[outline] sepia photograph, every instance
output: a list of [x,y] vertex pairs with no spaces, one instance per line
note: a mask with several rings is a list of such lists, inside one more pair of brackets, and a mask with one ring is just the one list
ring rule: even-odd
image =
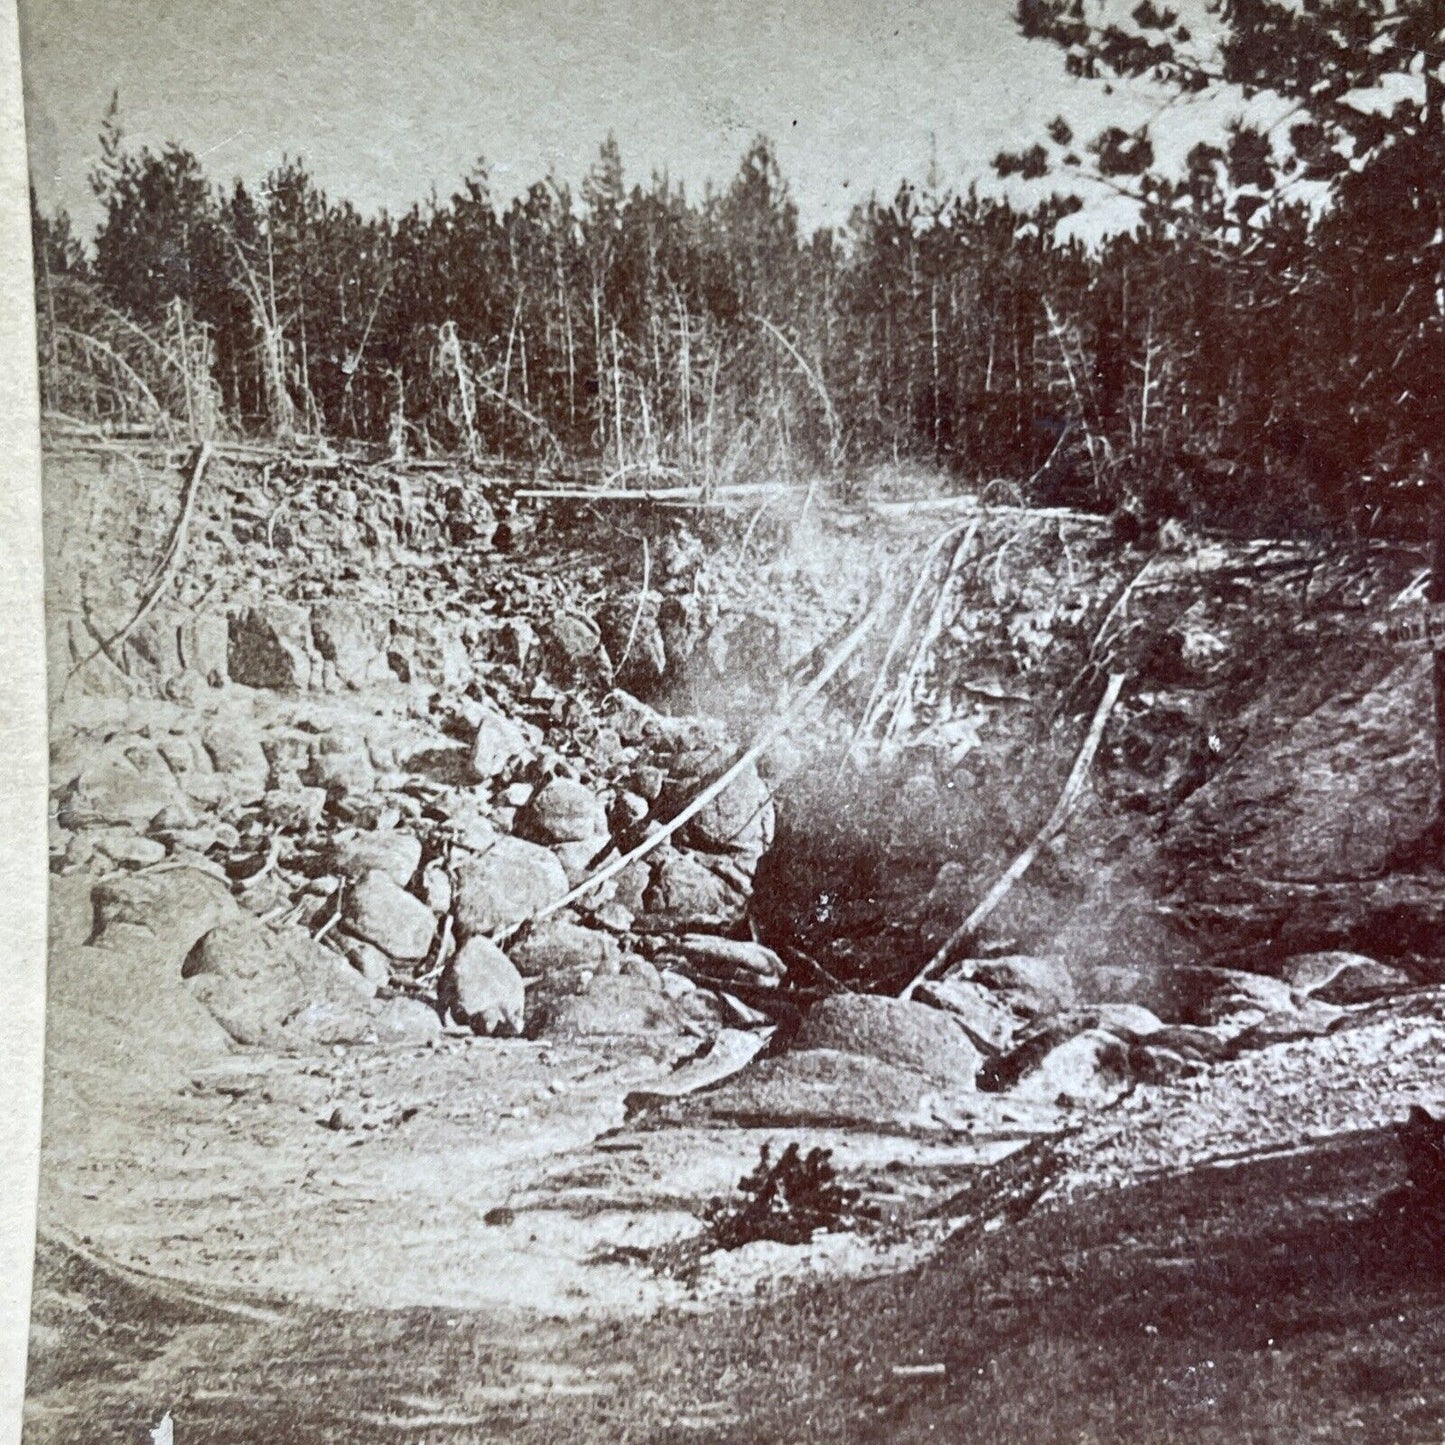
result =
[[1445,1441],[1445,0],[613,0],[18,0],[43,518],[48,813],[43,1104],[22,1436],[27,1445],[394,1445],[956,1441],[984,1445]]

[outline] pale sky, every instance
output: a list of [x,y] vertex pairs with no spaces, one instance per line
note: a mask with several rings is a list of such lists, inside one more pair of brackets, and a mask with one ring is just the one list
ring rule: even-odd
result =
[[448,196],[479,154],[490,161],[495,189],[504,197],[550,171],[574,184],[585,173],[609,129],[617,134],[629,183],[664,167],[695,194],[707,178],[725,184],[752,134],[772,136],[807,225],[838,222],[874,188],[888,196],[904,176],[922,180],[934,149],[944,181],[957,185],[986,175],[998,149],[1026,147],[1060,111],[1086,135],[1108,120],[1133,125],[1157,113],[1158,97],[1116,94],[1067,80],[1060,51],[1018,37],[1009,0],[912,0],[891,4],[846,0],[615,0],[409,0],[230,0],[20,0],[32,169],[42,205],[65,204],[88,231],[95,216],[84,177],[95,158],[98,124],[112,90],[119,88],[122,121],[131,144],[182,143],[201,155],[212,178],[257,180],[285,154],[302,155],[325,190],[366,210],[405,208],[433,188]]

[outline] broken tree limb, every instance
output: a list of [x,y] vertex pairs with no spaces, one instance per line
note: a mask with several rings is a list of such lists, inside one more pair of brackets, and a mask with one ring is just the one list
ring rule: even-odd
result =
[[123,626],[103,641],[70,671],[66,679],[66,685],[80,672],[103,653],[114,659],[113,649],[119,648],[157,602],[166,585],[173,577],[184,550],[188,530],[199,486],[212,454],[212,443],[206,440],[197,450],[183,495],[180,513],[153,583],[146,592],[136,610]]
[[742,483],[710,490],[697,486],[671,486],[652,488],[624,488],[606,489],[594,486],[519,487],[512,494],[520,500],[545,502],[552,501],[579,500],[597,502],[644,501],[662,504],[701,505],[713,500],[748,497],[779,497],[788,495],[793,489],[774,483]]
[[1118,699],[1125,680],[1125,674],[1113,673],[1110,677],[1064,787],[1051,813],[1030,842],[964,921],[946,940],[924,967],[905,987],[899,997],[910,1000],[916,990],[934,972],[945,965],[956,951],[976,934],[977,930],[1031,866],[1041,849],[1063,828],[1078,800],[1102,738],[1106,723]]
[[805,708],[813,702],[858,649],[874,625],[881,611],[881,603],[875,601],[858,624],[851,630],[813,680],[791,700],[780,716],[764,729],[728,769],[695,796],[678,814],[631,850],[610,861],[554,903],[507,929],[502,936],[511,936],[526,923],[537,922],[558,912],[657,848],[722,793],[769,747],[785,734]]

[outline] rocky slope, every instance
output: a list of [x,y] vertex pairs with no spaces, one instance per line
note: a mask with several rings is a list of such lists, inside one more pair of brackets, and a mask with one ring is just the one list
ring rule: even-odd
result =
[[[863,1273],[901,1264],[954,1227],[937,1206],[1029,1140],[1069,1135],[1036,1197],[1063,1198],[1235,1153],[1383,1127],[1411,1103],[1440,1104],[1445,881],[1432,865],[1394,866],[1431,803],[1423,662],[1371,632],[1410,579],[1411,557],[1195,540],[1150,553],[1120,548],[1096,519],[946,503],[807,509],[770,493],[703,512],[657,503],[546,497],[438,469],[367,468],[323,457],[218,461],[198,486],[178,565],[142,610],[182,511],[185,470],[72,453],[49,460],[54,899],[44,1228],[148,1273],[350,1307],[419,1304],[642,1312],[804,1268]],[[827,1147],[862,1203],[850,1235],[676,1262],[706,1200],[726,1193],[768,1143]],[[967,949],[905,1002],[894,998],[1044,821],[1108,672],[1128,675],[1082,806]],[[873,629],[817,701],[796,702],[862,617]],[[36,1345],[65,1351],[65,1325],[50,1323]],[[739,759],[737,775],[700,808],[690,806]]]

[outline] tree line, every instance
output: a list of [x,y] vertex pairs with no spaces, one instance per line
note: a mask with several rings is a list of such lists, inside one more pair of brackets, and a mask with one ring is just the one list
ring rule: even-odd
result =
[[[1082,76],[1149,75],[1191,90],[1222,82],[1303,97],[1287,141],[1236,125],[1223,145],[1196,145],[1182,175],[1158,175],[1147,131],[1075,138],[1062,118],[1025,150],[996,158],[999,174],[1088,173],[1137,201],[1137,226],[1087,248],[1059,226],[1081,203],[1063,195],[1027,209],[975,190],[908,184],[858,207],[845,225],[805,233],[770,143],[756,139],[728,184],[693,197],[663,174],[629,185],[612,138],[576,191],[549,177],[503,205],[480,163],[452,196],[373,216],[327,195],[300,161],[286,160],[258,187],[216,185],[190,150],[129,148],[112,104],[91,181],[102,219],[84,243],[65,214],[33,212],[43,406],[77,421],[190,435],[324,436],[410,456],[442,452],[599,474],[608,481],[832,475],[847,484],[877,465],[918,465],[1035,501],[1187,513],[1218,524],[1390,531],[1410,526],[1445,422],[1445,244],[1438,87],[1373,119],[1347,105],[1349,88],[1408,64],[1422,39],[1384,21],[1437,1],[1312,0],[1303,7],[1237,0],[1206,64],[1176,16],[1143,0],[1122,25],[1085,22],[1078,0],[1023,0],[1017,15],[1023,33],[1063,47],[1066,66]],[[1294,180],[1315,182],[1311,200],[1292,194]]]

